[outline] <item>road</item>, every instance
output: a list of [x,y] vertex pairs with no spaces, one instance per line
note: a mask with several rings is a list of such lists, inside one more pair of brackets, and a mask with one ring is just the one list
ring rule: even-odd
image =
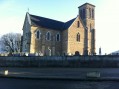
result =
[[4,74],[4,71],[7,70],[9,71],[9,75],[12,76],[16,76],[20,77],[21,76],[25,77],[40,78],[46,77],[47,79],[47,77],[56,78],[56,77],[63,78],[74,78],[76,79],[81,78],[85,78],[87,74],[87,73],[92,72],[99,72],[101,76],[101,78],[114,78],[119,79],[119,68],[9,68],[1,67],[0,70],[0,74]]
[[[1,67],[0,70],[0,89],[119,89],[119,68],[9,68]],[[101,78],[108,79],[110,80],[99,81],[95,80],[92,81],[86,80],[84,81],[79,79],[84,79],[86,78],[86,74],[90,72],[94,72],[95,71],[100,72],[101,74]],[[7,76],[5,76],[4,73],[5,70],[8,70],[9,72]],[[111,80],[109,79],[113,79],[113,81]],[[4,75],[4,77],[2,76]]]

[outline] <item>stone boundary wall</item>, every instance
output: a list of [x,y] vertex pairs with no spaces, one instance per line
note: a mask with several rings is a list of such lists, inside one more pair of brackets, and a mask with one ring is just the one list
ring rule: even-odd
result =
[[8,57],[4,56],[0,56],[0,67],[86,67],[95,68],[110,67],[119,67],[119,56],[113,55],[108,55],[100,56],[94,55],[96,56],[6,56]]

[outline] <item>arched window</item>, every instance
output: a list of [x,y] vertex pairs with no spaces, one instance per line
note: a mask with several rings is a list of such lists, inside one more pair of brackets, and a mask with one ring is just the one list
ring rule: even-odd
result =
[[79,43],[80,41],[80,34],[78,33],[76,37],[76,39]]
[[77,22],[77,28],[81,27],[80,26],[80,22],[78,20]]
[[92,19],[94,19],[94,9],[92,9]]
[[37,30],[35,34],[37,39],[40,39],[41,38],[41,34],[40,30]]
[[91,18],[91,8],[89,8],[89,18]]
[[85,9],[83,9],[83,18],[87,17],[86,16]]
[[46,40],[50,41],[51,39],[51,34],[52,33],[48,32],[46,34]]
[[60,41],[60,34],[58,32],[56,35],[56,41]]
[[80,12],[80,16],[82,19],[83,14],[81,9]]

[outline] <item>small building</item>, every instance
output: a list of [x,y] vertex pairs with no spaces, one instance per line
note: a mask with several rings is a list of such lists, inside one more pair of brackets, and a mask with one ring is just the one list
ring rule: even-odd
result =
[[23,33],[22,48],[22,52],[35,53],[40,53],[40,54],[49,56],[52,55],[74,55],[76,51],[77,52],[78,52],[82,55],[94,55],[95,53],[95,6],[91,4],[87,3],[86,3],[77,8],[79,9],[79,11],[78,16],[66,22],[63,22],[39,16],[30,14],[27,11],[23,27]]
[[119,55],[119,50],[115,51],[109,54],[110,55]]

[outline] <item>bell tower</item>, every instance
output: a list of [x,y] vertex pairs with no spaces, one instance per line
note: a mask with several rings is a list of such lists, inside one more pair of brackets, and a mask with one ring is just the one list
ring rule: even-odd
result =
[[95,53],[95,6],[89,3],[86,3],[78,7],[79,9],[79,15],[82,20],[83,23],[85,27],[84,36],[84,56],[85,54],[88,55],[94,55]]

